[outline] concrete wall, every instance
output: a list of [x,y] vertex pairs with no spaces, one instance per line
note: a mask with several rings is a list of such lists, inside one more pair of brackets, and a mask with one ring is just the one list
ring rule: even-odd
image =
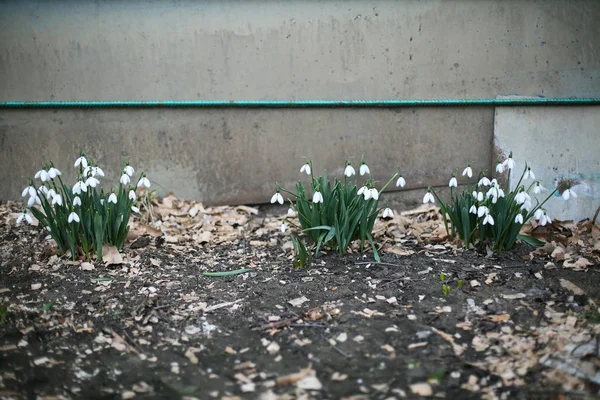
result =
[[[17,100],[363,99],[430,98],[492,98],[499,94],[600,97],[600,1],[542,1],[331,1],[22,1],[0,3],[0,101]],[[143,166],[164,192],[172,190],[182,196],[212,203],[265,201],[269,197],[275,180],[289,184],[299,177],[297,172],[305,155],[329,170],[341,167],[347,156],[364,154],[383,179],[401,165],[413,185],[443,183],[452,170],[471,160],[478,169],[491,166],[494,110],[490,108],[448,109],[358,110],[74,110],[0,111],[0,199],[17,198],[25,175],[33,173],[42,162],[52,158],[58,166],[70,165],[79,148],[84,148],[112,170],[126,152],[136,164]]]

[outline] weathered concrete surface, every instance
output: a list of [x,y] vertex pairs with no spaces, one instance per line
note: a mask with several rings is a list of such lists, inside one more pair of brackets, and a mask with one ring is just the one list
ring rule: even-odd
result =
[[[363,153],[375,177],[384,183],[400,166],[410,187],[421,187],[428,183],[446,184],[453,169],[461,168],[472,158],[477,169],[490,167],[493,124],[493,109],[465,108],[429,109],[323,110],[216,110],[81,110],[6,110],[0,113],[0,167],[1,173],[0,199],[17,199],[26,183],[24,177],[33,175],[42,163],[51,160],[65,173],[74,173],[73,163],[81,148],[98,161],[113,183],[118,183],[117,174],[124,156],[130,155],[130,161],[137,169],[146,171],[160,193],[174,191],[178,196],[213,203],[258,203],[268,201],[275,189],[275,181],[291,189],[299,178],[306,180],[299,172],[304,156],[312,157],[315,170],[321,172],[325,167],[330,173],[341,175],[346,157],[354,156],[355,167]],[[72,182],[75,177],[66,175],[67,181]]]
[[[505,107],[496,109],[495,122],[495,140],[497,148],[507,155],[511,150],[517,163],[516,169],[520,175],[511,177],[511,186],[515,186],[525,165],[526,160],[542,185],[552,191],[562,181],[569,181],[574,183],[573,189],[579,197],[565,201],[558,195],[547,202],[545,207],[552,218],[564,220],[579,220],[592,217],[600,204],[600,106],[589,106],[585,107]],[[535,196],[541,201],[547,197],[549,192]]]
[[593,96],[599,94],[600,82],[600,2],[596,0],[570,0],[524,1],[520,0],[422,1],[286,1],[161,1],[133,0],[124,2],[85,0],[75,2],[67,0],[46,1],[14,0],[0,3],[0,100],[7,100],[294,99],[485,98],[501,94],[560,96]]

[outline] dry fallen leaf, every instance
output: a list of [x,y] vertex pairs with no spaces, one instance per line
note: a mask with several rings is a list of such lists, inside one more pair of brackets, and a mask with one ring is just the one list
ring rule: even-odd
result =
[[287,375],[277,378],[276,385],[281,386],[294,384],[302,379],[303,379],[310,375],[312,371],[312,366],[310,363],[308,367],[301,370],[297,373]]
[[565,279],[559,279],[560,285],[565,288],[571,291],[576,295],[584,295],[585,293],[583,290],[571,282]]
[[88,271],[94,270],[95,268],[93,264],[89,262],[83,262],[81,265],[81,270]]
[[431,396],[433,392],[431,386],[427,383],[416,383],[416,384],[409,385],[412,392],[412,393],[417,395],[424,396]]
[[117,248],[115,246],[107,245],[102,246],[102,259],[105,265],[105,266],[121,264],[123,263],[123,259]]

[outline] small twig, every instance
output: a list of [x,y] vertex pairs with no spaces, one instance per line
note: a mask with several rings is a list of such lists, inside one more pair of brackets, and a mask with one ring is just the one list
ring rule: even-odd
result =
[[383,262],[378,262],[372,261],[374,262],[358,262],[354,264],[357,265],[361,265],[374,264],[390,266],[397,267],[401,267],[401,265],[399,264],[395,264]]
[[342,355],[347,358],[352,358],[352,355],[350,355],[344,352],[336,346],[330,343],[331,346],[338,352]]
[[284,320],[278,321],[276,321],[262,325],[261,328],[263,330],[273,329],[277,329],[283,327],[292,323],[301,318],[297,317],[293,317]]
[[426,324],[430,324],[434,321],[440,317],[440,314],[437,314],[433,316],[430,320],[426,322]]
[[322,328],[326,328],[327,326],[328,325],[316,323],[308,323],[302,324],[290,323],[289,326],[292,327],[307,327]]

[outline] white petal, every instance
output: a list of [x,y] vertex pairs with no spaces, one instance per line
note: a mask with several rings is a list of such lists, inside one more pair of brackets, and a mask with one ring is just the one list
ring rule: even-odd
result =
[[25,216],[25,214],[21,214],[17,219],[17,224],[20,224],[23,220]]
[[26,213],[25,216],[26,221],[30,224],[34,223],[33,222],[33,221],[32,217],[30,213]]
[[371,196],[374,200],[378,200],[379,198],[379,193],[377,189],[376,188],[372,188],[371,191]]
[[398,186],[400,187],[404,187],[406,183],[404,178],[401,176],[400,176],[397,181],[396,184],[397,188]]
[[130,200],[135,200],[136,198],[136,196],[135,191],[131,190],[130,189],[128,196]]
[[138,213],[140,212],[139,208],[138,208],[134,206],[132,206],[131,209],[133,212]]

